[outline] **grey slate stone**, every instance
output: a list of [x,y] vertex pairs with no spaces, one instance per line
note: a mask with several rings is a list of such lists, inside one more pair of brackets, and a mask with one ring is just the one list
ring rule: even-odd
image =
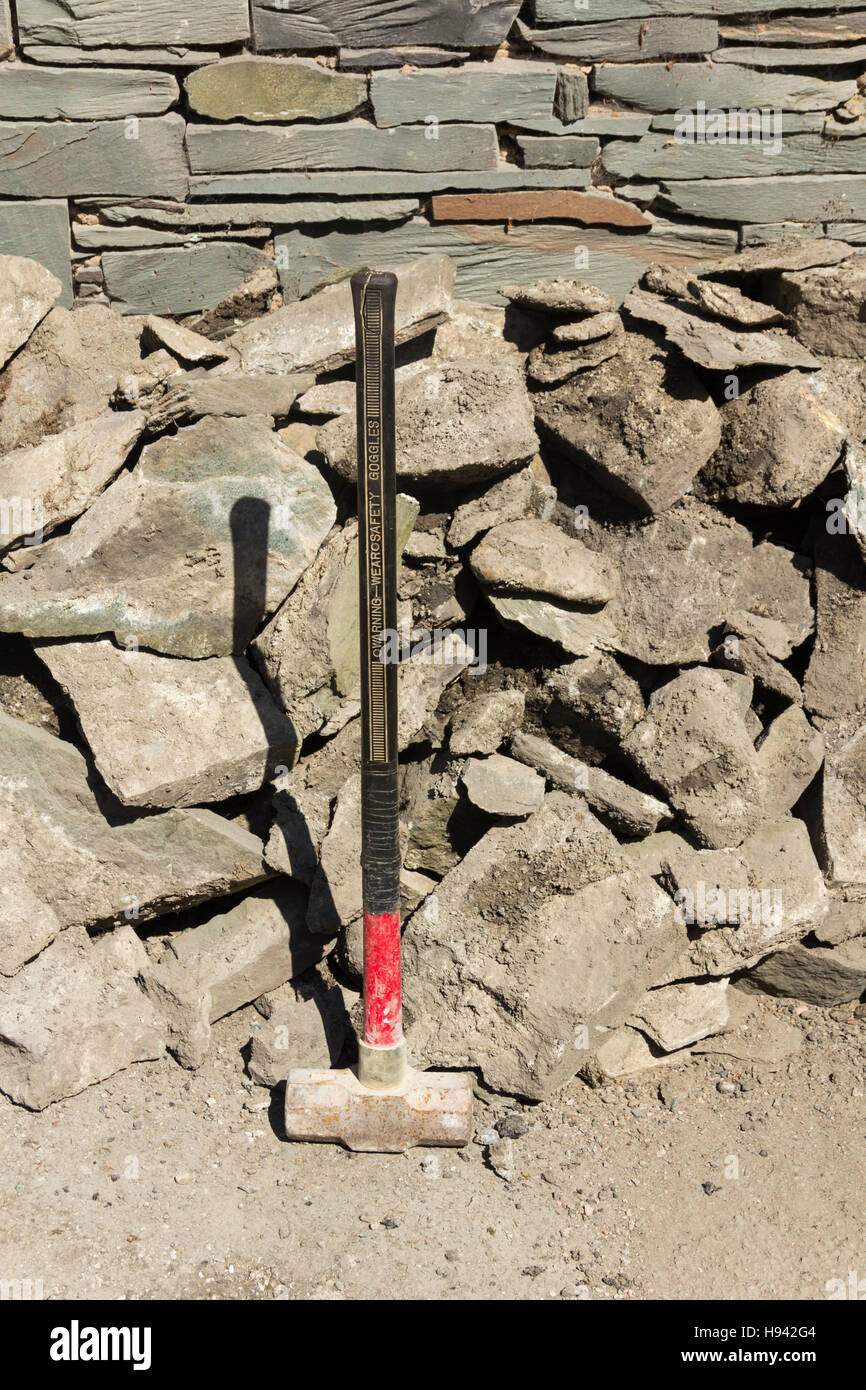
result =
[[[608,19],[633,18],[650,18],[657,15],[680,15],[691,16],[696,8],[694,0],[605,0],[604,9]],[[739,15],[793,9],[793,0],[700,0],[700,9],[703,14],[726,17],[733,13]],[[574,0],[533,0],[533,13],[537,22],[551,24],[569,21],[576,23],[589,22],[594,18],[589,7],[584,11],[575,9]],[[800,11],[861,9],[863,0],[809,0],[798,0],[796,7]]]
[[235,196],[245,198],[262,196],[266,198],[321,195],[338,197],[349,195],[355,197],[454,191],[502,191],[539,188],[585,188],[590,180],[586,170],[525,170],[515,165],[501,162],[489,170],[402,171],[319,173],[260,172],[256,174],[224,174],[194,175],[189,183],[192,197]]
[[732,47],[719,49],[711,54],[714,63],[732,63],[759,68],[824,67],[839,68],[851,63],[861,67],[866,55],[866,45],[828,46],[805,48],[737,45]]
[[335,169],[355,170],[368,169],[437,171],[451,169],[495,170],[499,160],[499,147],[494,125],[446,124],[439,128],[437,139],[429,138],[426,125],[403,126],[393,131],[379,129],[366,120],[357,119],[337,124],[295,124],[284,127],[265,125],[188,125],[186,142],[192,173],[226,173],[257,170],[305,170],[311,165],[320,170]]
[[582,62],[627,62],[707,53],[715,49],[718,41],[718,26],[713,19],[673,17],[656,17],[642,21],[638,19],[576,24],[561,28],[533,29],[521,23],[518,27],[522,36],[535,48],[557,56],[570,57]]
[[335,505],[320,472],[281,442],[264,418],[229,419],[207,417],[196,425],[149,445],[135,469],[119,478],[65,536],[30,551],[35,563],[24,573],[0,577],[0,630],[27,631],[34,636],[77,636],[113,632],[122,644],[130,640],[165,654],[198,658],[242,652],[264,620],[282,602],[312,559],[335,519]]
[[0,371],[26,341],[58,299],[62,288],[60,281],[38,261],[24,257],[0,255]]
[[12,52],[14,45],[14,39],[9,0],[0,0],[0,58],[5,58]]
[[600,143],[596,137],[574,135],[552,136],[532,136],[522,135],[516,137],[516,143],[522,157],[524,167],[585,167],[590,165],[599,153]]
[[168,73],[139,71],[131,68],[119,70],[51,67],[37,68],[22,64],[0,64],[0,120],[105,120],[139,114],[159,114],[166,111],[177,99],[179,90],[176,80]]
[[708,63],[653,63],[626,65],[612,63],[597,66],[592,74],[596,94],[613,97],[651,111],[676,111],[686,108],[693,109],[700,100],[713,109],[768,107],[797,111],[830,110],[856,93],[854,81],[830,82],[802,74],[771,74],[733,65],[715,67]]
[[102,259],[106,293],[124,313],[145,314],[186,314],[215,306],[239,288],[258,267],[273,267],[273,262],[262,250],[245,244],[216,242],[203,245],[163,249],[106,252]]
[[115,45],[126,47],[183,44],[228,44],[245,40],[249,34],[249,18],[246,0],[208,0],[207,5],[191,4],[179,6],[170,0],[149,0],[145,6],[138,0],[102,0],[95,4],[80,0],[16,0],[19,33],[22,43],[64,44],[90,48]]
[[866,172],[866,138],[841,141],[826,140],[819,132],[794,135],[783,139],[780,151],[760,142],[723,144],[678,142],[672,134],[652,133],[637,141],[617,141],[604,146],[603,163],[607,170],[620,176],[672,179],[700,178],[715,179],[756,177],[765,178],[794,174],[837,174]]
[[[149,226],[190,233],[209,228],[246,228],[262,225],[288,226],[346,221],[360,223],[403,220],[418,210],[418,199],[402,198],[382,199],[378,198],[338,199],[326,202],[312,200],[195,203],[173,207],[150,207],[133,204],[115,204],[101,209],[103,220],[109,224],[144,223]],[[339,183],[339,176],[333,176],[335,182]]]
[[253,0],[252,12],[255,43],[258,51],[302,49],[322,50],[344,46],[388,46],[410,44],[478,47],[498,45],[506,36],[520,5],[519,0],[454,0],[446,7],[436,0],[410,0],[396,7],[391,0],[296,0],[289,11],[277,0]]
[[190,49],[178,44],[169,48],[139,47],[128,49],[117,47],[95,48],[82,48],[66,45],[46,43],[27,43],[22,45],[23,56],[34,63],[59,64],[69,67],[81,65],[120,67],[196,67],[202,64],[219,61],[222,56],[219,50]]
[[769,173],[765,178],[753,177],[672,181],[664,183],[663,196],[680,213],[738,223],[796,220],[866,219],[866,175],[844,174],[789,176],[774,177]]
[[170,113],[160,118],[135,118],[135,126],[124,120],[97,122],[0,122],[0,193],[23,197],[57,197],[105,194],[154,195],[184,199],[188,186],[188,173],[183,147],[185,124],[181,116]]
[[[506,228],[493,224],[434,225],[418,218],[396,228],[358,234],[335,232],[311,237],[297,230],[275,238],[278,256],[284,247],[286,255],[282,279],[287,296],[298,299],[339,271],[384,260],[395,270],[427,253],[450,255],[457,267],[456,294],[460,299],[501,306],[500,286],[507,283],[530,283],[540,279],[575,276],[576,246],[586,247],[590,270],[578,272],[620,303],[651,262],[675,256],[678,263],[701,263],[718,255],[722,247],[713,243],[716,231],[658,224],[641,236],[555,224],[516,225]],[[725,249],[732,246],[733,238],[728,238]]]
[[[87,252],[116,251],[132,251],[170,247],[189,247],[192,235],[152,227],[85,225],[76,222],[73,226],[74,247]],[[271,229],[266,226],[251,226],[232,229],[214,229],[195,233],[194,240],[197,245],[207,242],[232,240],[236,241],[239,236],[262,241],[270,234]]]
[[359,69],[365,71],[378,68],[400,68],[407,64],[421,67],[436,66],[465,61],[471,56],[467,51],[429,47],[354,48],[342,47],[339,54],[339,67],[342,71]]
[[422,124],[431,116],[442,122],[496,122],[516,120],[522,117],[552,117],[557,81],[556,64],[530,62],[512,58],[503,62],[470,63],[448,70],[412,72],[374,72],[370,84],[370,96],[376,124],[381,127]]

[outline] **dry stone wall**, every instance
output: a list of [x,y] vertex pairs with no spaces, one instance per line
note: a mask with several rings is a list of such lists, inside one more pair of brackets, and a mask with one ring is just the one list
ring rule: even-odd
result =
[[458,296],[500,304],[499,286],[576,273],[622,301],[652,261],[690,266],[738,247],[790,237],[826,235],[856,244],[866,241],[866,100],[859,88],[866,66],[866,10],[853,0],[526,0],[417,0],[398,6],[383,0],[84,0],[0,0],[0,253],[35,257],[62,280],[64,303],[95,298],[132,313],[194,314],[275,290],[291,301],[357,264],[373,261],[398,267],[427,252],[446,252],[456,263]]

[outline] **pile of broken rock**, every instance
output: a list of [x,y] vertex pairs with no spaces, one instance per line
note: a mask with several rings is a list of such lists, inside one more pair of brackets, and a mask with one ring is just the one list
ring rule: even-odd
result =
[[[570,281],[504,288],[504,310],[454,302],[452,262],[432,256],[402,268],[397,312],[402,786],[407,1027],[419,1063],[477,1068],[487,1087],[541,1100],[578,1072],[592,1082],[738,1042],[745,991],[760,989],[828,1005],[852,1003],[866,990],[866,373],[865,256],[826,239],[759,247],[695,271],[655,266],[619,308],[595,287]],[[214,1021],[254,1001],[264,1018],[245,1061],[253,1080],[274,1085],[293,1063],[351,1059],[360,967],[358,636],[351,296],[345,280],[288,305],[242,304],[187,322],[121,316],[98,304],[53,307],[61,286],[35,262],[4,257],[0,271],[0,488],[2,507],[0,778],[0,1091],[37,1110],[167,1048],[187,1068],[204,1062]]]

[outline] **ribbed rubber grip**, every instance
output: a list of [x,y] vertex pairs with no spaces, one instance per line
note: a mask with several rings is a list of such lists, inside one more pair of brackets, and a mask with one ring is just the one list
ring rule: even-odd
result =
[[397,616],[396,494],[394,369],[394,316],[397,286],[395,275],[364,270],[352,276],[357,352],[357,404],[362,756],[362,841],[363,905],[365,913],[378,914],[399,911],[400,869],[398,810],[397,710],[397,666],[395,660],[383,661],[383,632],[396,632]]

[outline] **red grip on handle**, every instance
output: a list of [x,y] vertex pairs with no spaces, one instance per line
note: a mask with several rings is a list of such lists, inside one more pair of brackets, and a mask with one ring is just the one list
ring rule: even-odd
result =
[[364,913],[364,1042],[371,1046],[391,1046],[402,1042],[400,912],[378,914]]

